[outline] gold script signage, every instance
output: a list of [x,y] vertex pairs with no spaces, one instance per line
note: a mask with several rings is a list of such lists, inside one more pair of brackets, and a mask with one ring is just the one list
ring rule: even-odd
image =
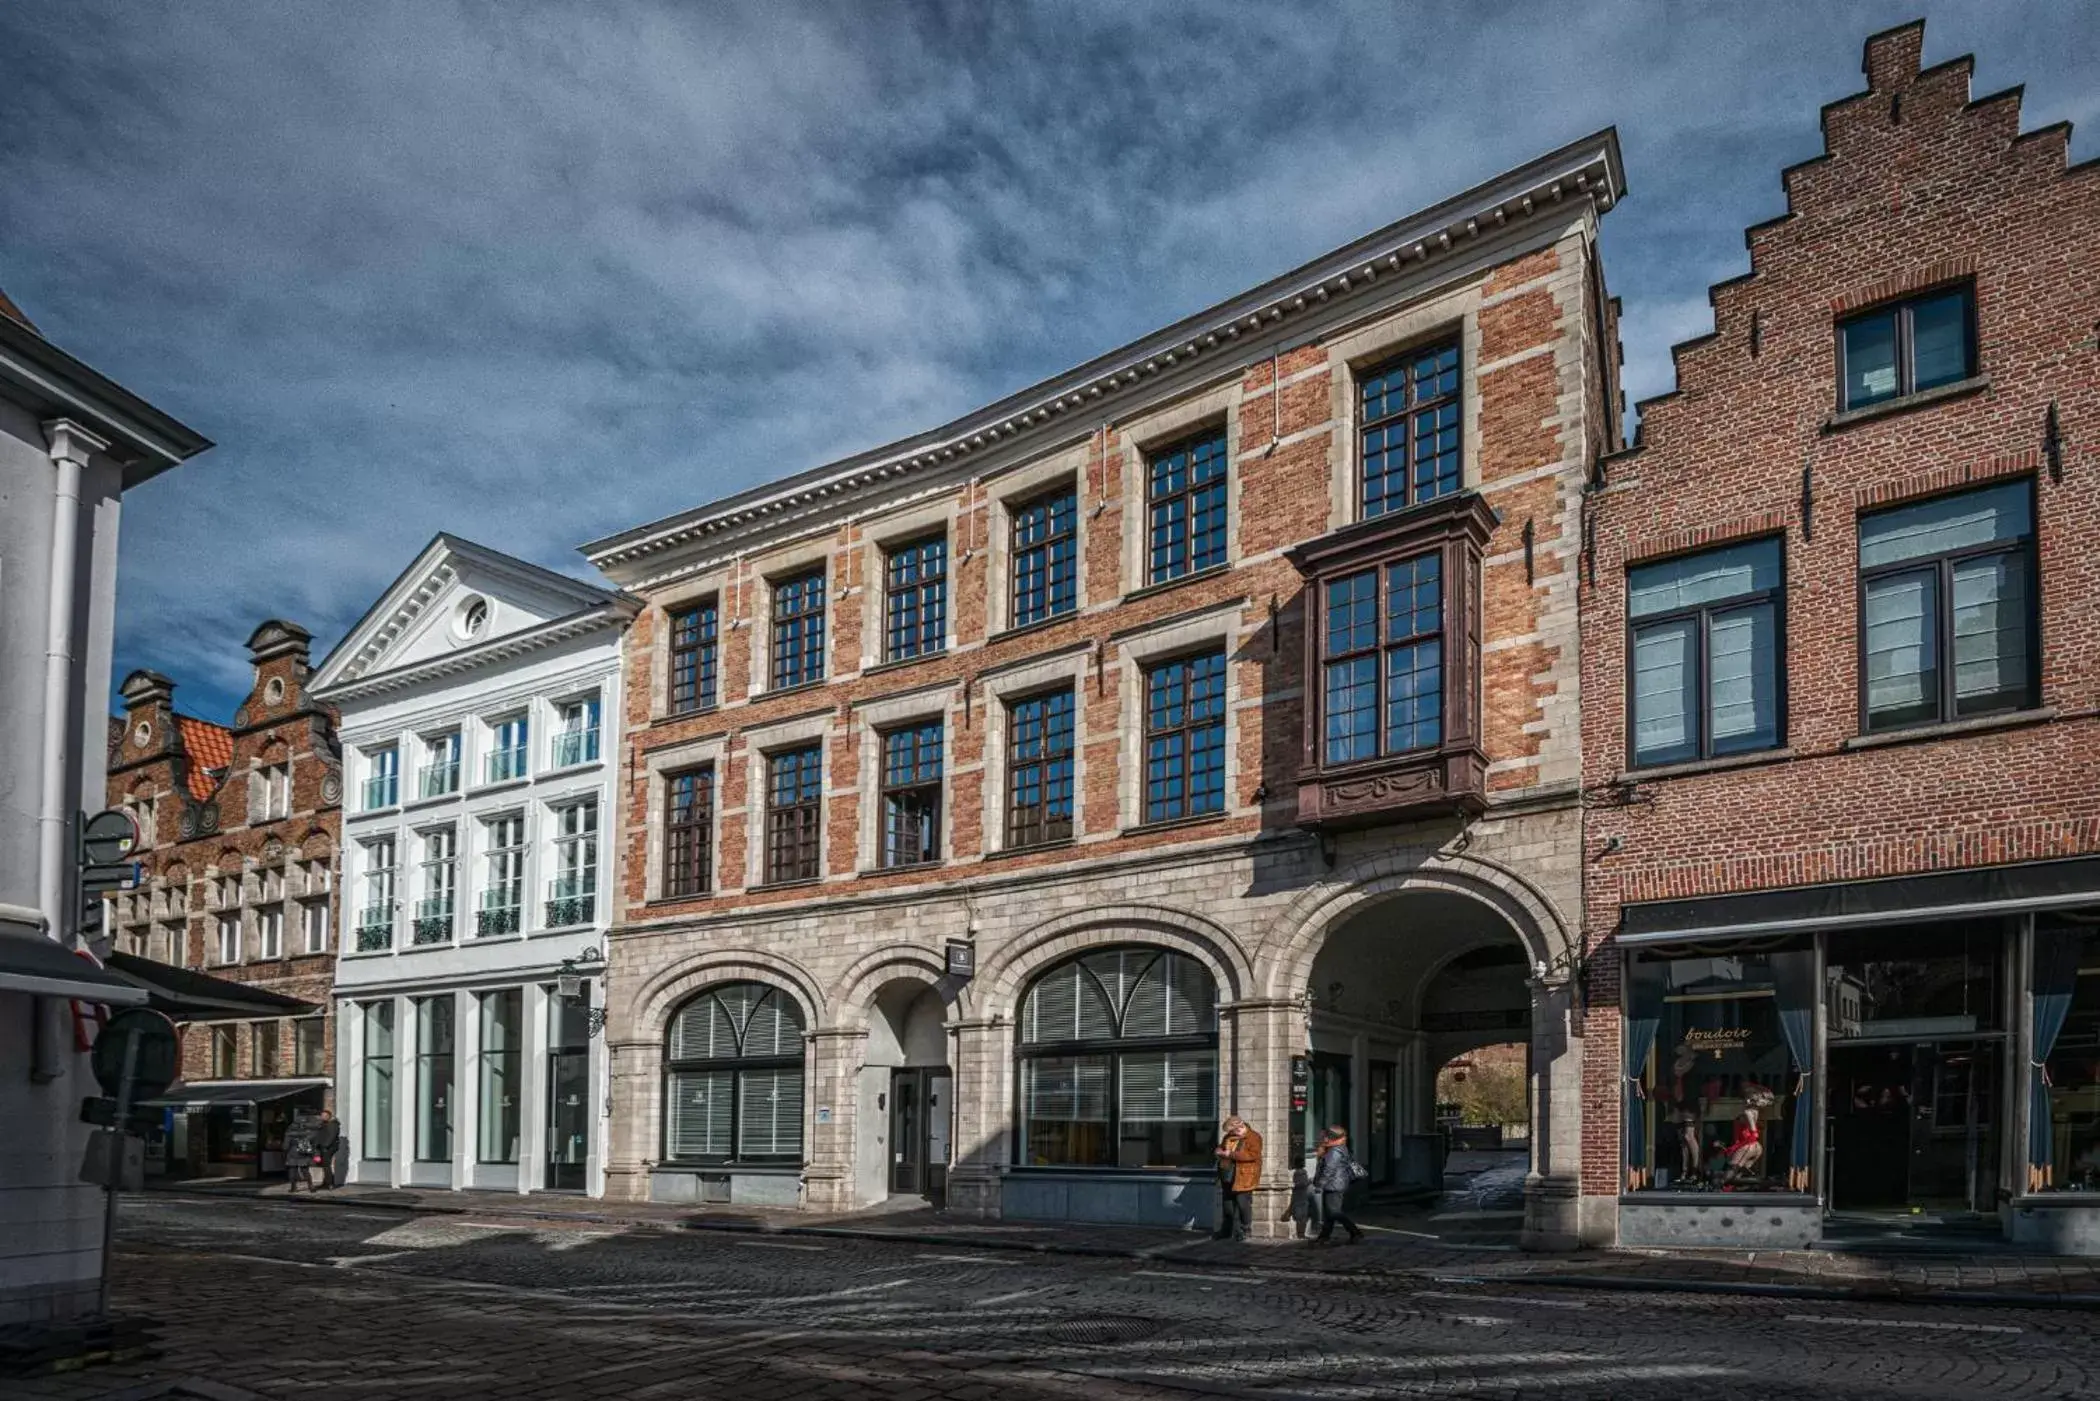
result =
[[1711,1029],[1695,1028],[1687,1031],[1681,1048],[1696,1054],[1710,1054],[1718,1061],[1726,1052],[1744,1050],[1750,1041],[1750,1031],[1746,1028],[1727,1028]]

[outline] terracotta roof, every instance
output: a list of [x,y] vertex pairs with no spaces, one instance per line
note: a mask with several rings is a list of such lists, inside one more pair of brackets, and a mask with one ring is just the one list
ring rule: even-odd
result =
[[189,758],[186,786],[191,797],[199,802],[208,799],[216,792],[233,758],[233,735],[230,730],[199,718],[178,714],[174,717],[183,751]]
[[16,305],[7,296],[4,291],[0,289],[0,313],[35,333],[38,329]]

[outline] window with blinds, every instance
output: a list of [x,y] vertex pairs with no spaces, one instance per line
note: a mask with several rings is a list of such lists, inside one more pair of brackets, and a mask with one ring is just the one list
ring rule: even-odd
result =
[[1782,743],[1783,542],[1776,536],[1632,568],[1628,573],[1630,746],[1634,766],[1657,765],[1773,748]]
[[1035,981],[1024,1001],[1021,1018],[1019,1160],[1022,1166],[1199,1168],[1209,1166],[1217,1104],[1217,993],[1210,971],[1186,955],[1156,947],[1129,946],[1096,951],[1054,966]]
[[805,1092],[804,1021],[800,1009],[784,991],[745,981],[713,988],[680,1007],[671,1020],[665,1045],[665,1157],[666,1161],[780,1164],[802,1161]]

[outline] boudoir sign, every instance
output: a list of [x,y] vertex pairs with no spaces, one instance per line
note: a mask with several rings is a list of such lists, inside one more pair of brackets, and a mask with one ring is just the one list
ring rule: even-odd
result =
[[1726,1052],[1744,1050],[1752,1037],[1749,1028],[1688,1029],[1680,1050],[1694,1054],[1709,1054],[1719,1060]]

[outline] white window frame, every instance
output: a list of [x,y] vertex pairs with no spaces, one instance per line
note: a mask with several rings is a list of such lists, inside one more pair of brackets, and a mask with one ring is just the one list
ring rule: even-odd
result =
[[284,906],[280,903],[261,908],[257,911],[258,957],[262,960],[278,960],[284,956]]
[[[389,742],[363,751],[365,778],[360,793],[360,811],[367,812],[383,811],[400,803],[400,748],[398,742]],[[374,802],[375,788],[385,795],[386,800]]]
[[251,771],[251,820],[262,822],[282,820],[291,814],[291,767],[288,760],[277,764],[260,765]]
[[[485,816],[480,820],[483,881],[477,908],[477,936],[481,912],[507,910],[514,912],[513,932],[522,932],[524,925],[524,898],[527,886],[527,854],[529,850],[525,810],[518,809]],[[501,898],[506,892],[510,897],[507,901]]]
[[237,909],[219,915],[217,920],[215,949],[216,961],[220,966],[231,966],[239,964],[243,959],[241,917]]
[[[550,736],[549,767],[555,769],[582,767],[599,762],[603,752],[602,697],[599,691],[593,690],[554,702],[556,723]],[[565,741],[577,740],[575,756],[564,756]]]
[[[421,737],[422,751],[418,774],[418,799],[432,799],[454,795],[460,792],[463,785],[462,765],[464,753],[463,737],[459,728],[449,730]],[[430,778],[448,768],[452,771],[449,786],[429,792]]]
[[309,899],[301,902],[301,921],[302,953],[309,954],[325,953],[328,949],[330,913],[330,902],[325,899]]
[[[524,780],[531,773],[531,737],[534,729],[529,708],[521,708],[490,718],[485,725],[489,741],[487,751],[483,757],[483,785],[488,786]],[[516,755],[515,765],[506,765],[508,771],[501,779],[495,776],[499,756]],[[506,743],[506,734],[516,727],[515,738]]]
[[[551,876],[548,885],[548,902],[589,897],[593,902],[592,920],[600,913],[596,907],[603,817],[599,795],[593,793],[549,803],[550,825]],[[574,882],[570,890],[563,891],[564,882]],[[586,823],[581,815],[590,814]],[[572,818],[576,825],[571,831]]]

